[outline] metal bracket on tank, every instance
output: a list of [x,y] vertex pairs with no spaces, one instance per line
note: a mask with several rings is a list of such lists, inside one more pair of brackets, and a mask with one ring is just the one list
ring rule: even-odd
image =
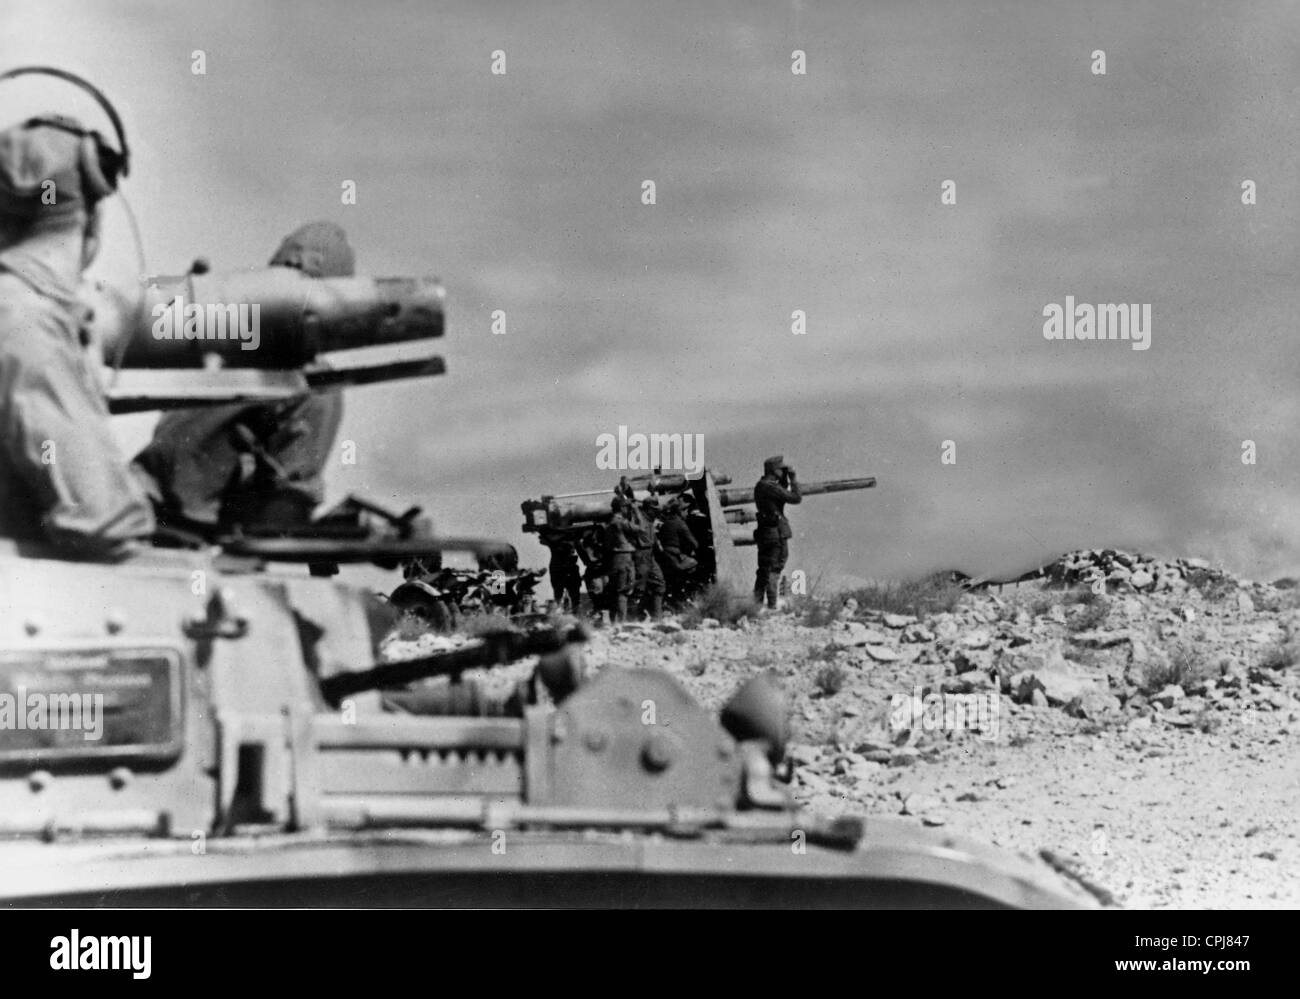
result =
[[209,599],[203,616],[193,615],[184,622],[183,627],[187,637],[197,640],[221,638],[230,639],[244,638],[248,631],[248,619],[238,612],[232,590],[223,588],[215,591]]

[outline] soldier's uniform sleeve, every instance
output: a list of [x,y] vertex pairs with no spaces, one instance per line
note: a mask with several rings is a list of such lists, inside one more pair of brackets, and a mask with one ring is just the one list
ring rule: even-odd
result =
[[678,530],[681,550],[688,554],[693,554],[699,549],[699,544],[695,536],[688,523],[681,521]]
[[788,504],[800,504],[802,499],[797,482],[793,485],[792,489],[787,489],[778,482],[770,479],[762,479],[755,486],[755,500],[758,501],[760,497],[769,502],[782,502]]
[[79,557],[112,558],[128,554],[136,540],[149,536],[155,530],[152,509],[112,435],[103,393],[85,357],[76,349],[55,314],[44,309],[20,306],[0,309],[0,322],[6,329],[0,340],[0,394],[5,399],[0,441],[8,471],[21,481],[36,508],[43,511],[41,525],[45,537],[58,548]]
[[304,492],[316,503],[322,502],[325,494],[323,474],[340,427],[343,411],[343,393],[339,388],[310,393],[284,404],[271,414],[265,437],[267,450],[276,457],[288,476],[289,484]]
[[231,426],[253,407],[237,404],[189,408],[165,413],[158,422],[151,440],[134,460],[152,478],[165,508],[178,511],[189,520],[216,525],[224,497],[239,484],[242,475],[241,454],[233,444]]

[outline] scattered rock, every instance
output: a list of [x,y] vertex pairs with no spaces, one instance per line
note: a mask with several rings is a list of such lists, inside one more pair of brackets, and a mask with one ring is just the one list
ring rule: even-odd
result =
[[1040,703],[1034,695],[1041,692],[1046,705],[1065,706],[1075,699],[1098,689],[1093,680],[1075,673],[1057,669],[1023,671],[1010,678],[1011,696],[1017,702]]
[[942,803],[938,798],[918,793],[914,793],[907,796],[902,803],[901,814],[915,816],[919,816],[925,813],[935,811],[941,807]]
[[992,651],[972,650],[959,650],[955,652],[951,661],[955,673],[959,674],[973,670],[990,671],[993,667],[993,655]]
[[1131,641],[1132,635],[1127,631],[1117,631],[1096,630],[1077,633],[1070,637],[1071,642],[1084,647],[1101,649],[1110,648]]
[[1165,687],[1155,695],[1149,699],[1154,703],[1159,704],[1165,708],[1169,708],[1173,706],[1175,702],[1182,700],[1186,695],[1184,690],[1180,685],[1174,684],[1170,684]]
[[915,616],[887,613],[883,615],[883,622],[887,627],[895,629],[901,629],[911,625],[916,624],[918,620]]
[[790,744],[787,748],[788,758],[797,766],[809,766],[817,762],[821,754],[817,747],[803,744]]
[[861,647],[873,644],[878,645],[888,642],[888,637],[884,634],[856,621],[843,622],[831,635],[831,645],[838,648],[848,648]]
[[1094,720],[1106,714],[1120,711],[1122,707],[1120,700],[1108,691],[1098,690],[1092,690],[1079,695],[1072,699],[1065,707],[1066,713],[1074,717],[1086,718]]
[[986,692],[994,687],[995,681],[990,673],[977,670],[971,670],[954,677],[945,678],[940,683],[940,690],[945,693],[956,693],[961,694]]

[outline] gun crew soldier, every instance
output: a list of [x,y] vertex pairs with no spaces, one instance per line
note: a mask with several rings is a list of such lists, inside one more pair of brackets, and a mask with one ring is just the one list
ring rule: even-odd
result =
[[693,589],[694,575],[699,565],[696,555],[700,544],[683,516],[683,506],[680,498],[674,498],[666,505],[658,533],[658,545],[661,565],[665,579],[667,596],[670,601],[677,602],[687,598]]
[[636,550],[634,554],[635,596],[639,612],[649,614],[653,620],[662,616],[665,590],[665,579],[656,557],[658,526],[655,519],[657,505],[653,497],[647,497],[641,502],[639,511],[635,506],[631,507],[636,537]]
[[774,609],[778,606],[780,578],[788,559],[788,540],[793,534],[784,513],[785,504],[800,504],[802,500],[795,471],[785,463],[783,455],[765,459],[763,477],[755,484],[754,501],[757,513],[757,526],[754,536],[758,551],[754,599],[760,606],[766,598],[767,607]]
[[[100,204],[117,189],[118,175],[127,173],[128,157],[125,138],[114,111],[110,113],[119,136],[120,151],[70,117],[48,114],[0,131],[0,536],[49,543],[61,555],[74,558],[119,560],[134,554],[155,530],[153,512],[114,438],[87,327],[89,312],[75,295],[79,280],[100,249]],[[66,79],[88,90],[109,111],[105,98],[87,84],[62,72],[40,71]]]
[[611,609],[614,622],[626,621],[630,600],[634,591],[636,578],[634,561],[637,545],[637,529],[629,518],[630,503],[621,495],[613,498],[611,505],[613,515],[606,527],[604,539],[607,576],[608,605]]
[[539,542],[549,549],[550,555],[548,570],[556,606],[562,608],[566,606],[571,613],[578,614],[581,608],[580,597],[582,577],[579,561],[578,547],[575,541],[561,532],[555,531],[544,531],[539,537]]
[[[135,460],[135,469],[146,484],[162,525],[208,538],[237,526],[253,534],[304,525],[324,497],[323,470],[336,438],[344,409],[341,389],[315,391],[284,402],[197,407],[164,414],[151,441]],[[314,278],[353,276],[355,257],[342,228],[330,222],[307,223],[284,239],[268,266],[295,268]]]

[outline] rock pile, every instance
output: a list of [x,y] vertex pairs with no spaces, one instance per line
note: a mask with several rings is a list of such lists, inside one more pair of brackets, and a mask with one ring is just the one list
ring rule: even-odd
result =
[[1107,591],[1146,592],[1181,592],[1192,586],[1202,589],[1216,587],[1245,587],[1250,585],[1211,565],[1206,560],[1197,558],[1181,558],[1169,561],[1112,549],[1077,551],[1066,555],[1044,568],[1043,575],[1055,584],[1086,586],[1100,592],[1102,584]]

